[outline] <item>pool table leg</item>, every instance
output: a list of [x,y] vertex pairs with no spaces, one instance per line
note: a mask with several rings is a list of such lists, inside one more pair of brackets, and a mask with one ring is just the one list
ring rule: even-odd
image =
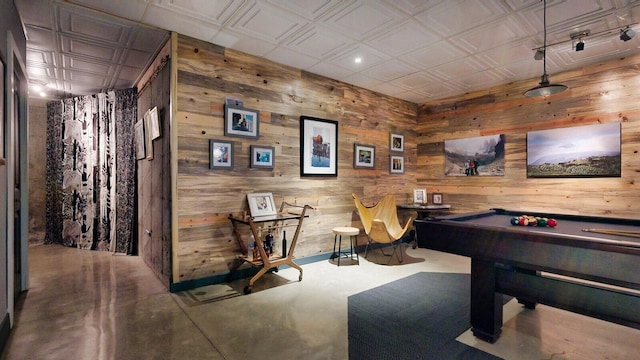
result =
[[496,341],[500,334],[503,320],[503,311],[502,296],[496,293],[496,271],[494,262],[475,258],[471,258],[471,319],[472,331],[475,336],[485,341],[492,343]]

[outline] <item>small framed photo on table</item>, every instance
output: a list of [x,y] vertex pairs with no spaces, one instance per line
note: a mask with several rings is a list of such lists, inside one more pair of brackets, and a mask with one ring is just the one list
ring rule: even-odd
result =
[[274,147],[266,146],[250,145],[250,158],[251,156],[250,167],[253,168],[259,168],[274,169]]
[[210,139],[210,164],[209,168],[219,170],[233,170],[234,162],[233,163],[234,151],[234,141],[226,141]]
[[440,193],[433,193],[432,196],[432,203],[435,205],[442,205],[443,203],[443,195]]
[[421,205],[427,202],[427,193],[426,189],[422,188],[418,188],[413,190],[413,203]]
[[249,205],[250,211],[252,217],[258,217],[278,215],[275,204],[272,193],[248,193],[247,196],[247,200]]

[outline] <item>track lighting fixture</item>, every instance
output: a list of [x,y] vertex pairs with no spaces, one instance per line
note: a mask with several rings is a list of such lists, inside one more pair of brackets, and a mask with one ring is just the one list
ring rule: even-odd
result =
[[620,40],[625,41],[625,42],[631,40],[635,35],[635,31],[629,27],[627,27],[625,28],[620,30]]
[[559,84],[552,84],[550,83],[548,74],[546,72],[546,46],[547,48],[546,39],[546,0],[544,0],[543,8],[544,10],[543,14],[544,32],[544,43],[542,48],[543,52],[543,74],[540,81],[539,86],[532,88],[525,92],[524,95],[528,97],[545,96],[555,94],[567,90],[567,86]]
[[538,49],[537,49],[535,54],[534,57],[535,60],[542,60],[545,54],[545,53],[544,49],[540,48]]
[[580,51],[584,50],[585,43],[581,40],[579,40],[577,44],[576,42],[575,49],[575,51]]

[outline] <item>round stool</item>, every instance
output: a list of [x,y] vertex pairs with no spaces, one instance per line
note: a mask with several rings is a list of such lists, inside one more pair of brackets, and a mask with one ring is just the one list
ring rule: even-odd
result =
[[[337,263],[340,267],[340,259],[343,254],[351,259],[353,258],[353,254],[355,251],[357,264],[359,265],[359,256],[357,252],[354,247],[354,243],[357,243],[357,237],[360,233],[360,229],[352,227],[333,227],[334,240],[334,244],[333,253],[331,257],[332,259],[337,257],[338,259]],[[342,251],[342,246],[341,244],[342,236],[350,236],[350,247],[349,251]],[[336,243],[337,245],[337,253],[336,250]]]

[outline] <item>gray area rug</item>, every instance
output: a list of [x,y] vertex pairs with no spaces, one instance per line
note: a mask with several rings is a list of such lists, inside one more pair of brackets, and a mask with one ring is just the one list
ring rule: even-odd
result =
[[422,272],[348,297],[348,318],[349,360],[368,359],[500,359],[492,355],[456,341],[455,338],[470,328],[470,275],[451,273],[430,273]]

